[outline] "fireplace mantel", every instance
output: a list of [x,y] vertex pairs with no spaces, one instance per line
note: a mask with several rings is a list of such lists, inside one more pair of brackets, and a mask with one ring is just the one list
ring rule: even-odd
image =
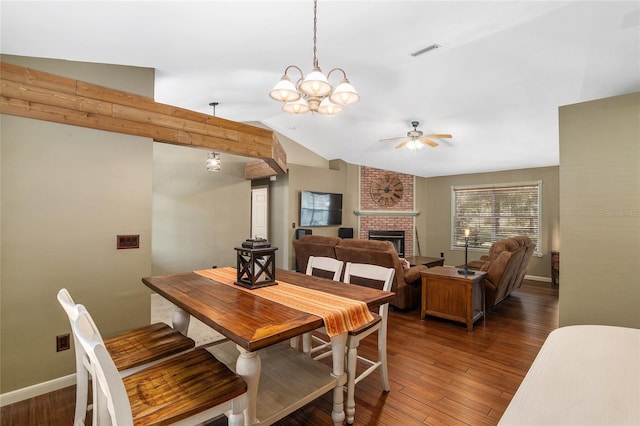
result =
[[372,210],[355,210],[354,213],[357,216],[417,216],[421,213],[418,211],[394,211]]

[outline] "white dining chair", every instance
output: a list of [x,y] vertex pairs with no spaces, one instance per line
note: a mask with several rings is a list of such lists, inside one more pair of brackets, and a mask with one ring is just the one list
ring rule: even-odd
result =
[[[386,393],[390,390],[387,365],[387,330],[388,302],[379,307],[377,314],[374,314],[374,321],[348,333],[347,344],[347,398],[345,410],[347,423],[351,424],[354,420],[355,404],[355,385],[379,367],[382,387]],[[348,262],[345,267],[343,282],[380,289],[386,291],[391,291],[395,270],[376,265],[352,263]],[[376,331],[378,339],[377,346],[377,360],[371,360],[357,354],[357,348],[362,340]],[[368,368],[357,375],[357,361],[363,362]]]
[[99,426],[106,425],[161,424],[192,425],[201,423],[223,414],[228,415],[228,425],[239,426],[244,424],[243,412],[247,404],[247,383],[202,347],[162,361],[123,378],[118,371],[91,317],[84,306],[77,305],[77,316],[71,321],[73,334],[77,345],[81,346],[89,361],[89,367],[92,374],[93,406],[93,424]]
[[[126,376],[163,359],[195,348],[195,342],[164,323],[155,323],[150,325],[129,331],[104,340],[104,344],[118,370],[122,376]],[[90,363],[81,346],[76,343],[74,346],[76,362],[76,402],[74,418],[74,426],[84,425],[87,409],[91,409],[92,405],[88,403],[88,386],[91,369]],[[69,318],[70,323],[77,318],[80,305],[76,304],[67,289],[63,288],[57,293],[57,299]]]
[[[334,258],[319,256],[309,256],[307,264],[306,275],[316,276],[331,279],[335,281],[340,281],[345,263]],[[304,353],[311,356],[312,354],[320,352],[314,359],[320,359],[331,355],[330,346],[330,342],[328,337],[323,338],[313,334],[314,332],[303,334],[302,339]],[[316,330],[315,333],[325,334],[323,327]],[[314,348],[313,342],[318,343]]]
[[320,277],[329,278],[335,281],[340,281],[344,264],[343,262],[334,258],[318,256],[309,256],[307,266],[306,275],[318,276]]

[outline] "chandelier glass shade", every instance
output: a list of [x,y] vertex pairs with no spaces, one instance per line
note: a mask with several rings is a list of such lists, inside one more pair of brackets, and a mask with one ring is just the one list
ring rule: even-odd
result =
[[[341,112],[344,106],[358,102],[360,97],[347,78],[344,70],[340,68],[334,68],[325,76],[318,65],[317,52],[317,0],[314,0],[313,49],[313,70],[305,77],[303,72],[298,66],[290,65],[286,68],[282,78],[269,93],[270,98],[284,103],[282,110],[293,114],[303,114],[310,111],[330,115]],[[334,72],[342,72],[342,79],[336,88],[329,83],[329,79]],[[287,73],[292,69],[298,70],[300,77],[294,85]]]

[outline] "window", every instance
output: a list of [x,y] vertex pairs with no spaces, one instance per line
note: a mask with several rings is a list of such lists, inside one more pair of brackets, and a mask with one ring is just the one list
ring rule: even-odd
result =
[[452,186],[452,239],[451,243],[452,249],[464,247],[465,230],[469,228],[469,247],[488,250],[494,241],[518,235],[526,235],[536,244],[535,254],[540,256],[541,204],[542,181],[517,183],[465,186]]

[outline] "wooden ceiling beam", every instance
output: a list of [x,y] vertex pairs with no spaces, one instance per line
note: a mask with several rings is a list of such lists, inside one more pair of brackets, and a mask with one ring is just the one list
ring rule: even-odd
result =
[[245,175],[253,179],[283,174],[287,173],[286,154],[273,131],[211,116],[177,107],[156,102],[149,98],[7,63],[0,61],[0,113],[151,138],[159,142],[195,147],[258,159],[258,162],[248,163],[245,167]]

